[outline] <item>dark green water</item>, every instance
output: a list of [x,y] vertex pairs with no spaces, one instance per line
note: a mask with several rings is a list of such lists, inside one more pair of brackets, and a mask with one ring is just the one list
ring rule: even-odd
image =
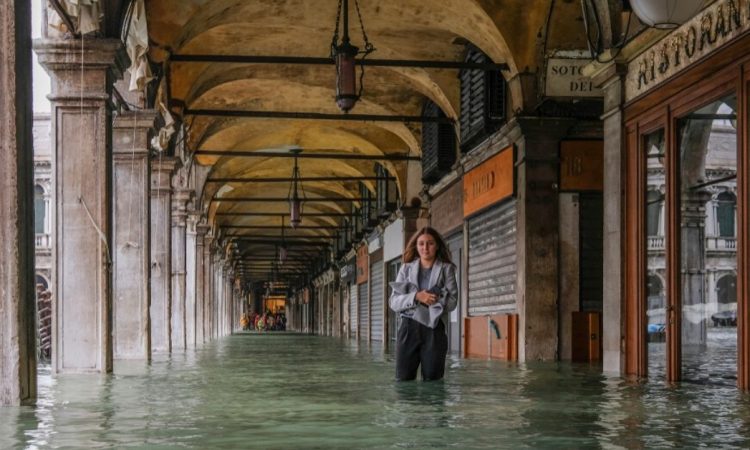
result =
[[685,383],[671,388],[660,383],[634,384],[601,375],[598,368],[565,364],[518,364],[472,360],[451,360],[443,383],[394,383],[393,353],[346,340],[300,335],[234,335],[181,355],[157,356],[151,365],[119,361],[112,376],[50,376],[47,370],[41,373],[39,401],[35,407],[0,408],[0,448],[219,448],[289,449],[294,448],[657,448],[750,448],[750,397],[732,387]]

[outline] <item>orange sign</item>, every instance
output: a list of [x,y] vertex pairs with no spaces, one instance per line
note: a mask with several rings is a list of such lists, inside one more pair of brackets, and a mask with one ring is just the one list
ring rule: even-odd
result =
[[560,148],[560,190],[565,191],[601,191],[603,187],[603,141],[589,140],[591,141],[562,141]]
[[368,245],[362,245],[357,251],[356,267],[357,267],[356,283],[361,284],[367,282],[369,277],[369,262]]
[[513,146],[509,146],[499,153],[465,174],[463,180],[464,195],[463,200],[463,215],[466,217],[492,204],[500,201],[513,195],[515,186],[514,173],[514,155]]

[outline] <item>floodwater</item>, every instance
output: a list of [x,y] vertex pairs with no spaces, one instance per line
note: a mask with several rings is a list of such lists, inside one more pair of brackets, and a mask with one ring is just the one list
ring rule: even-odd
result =
[[556,363],[517,364],[494,361],[451,359],[444,382],[395,382],[393,353],[378,347],[335,338],[278,333],[233,335],[179,355],[156,355],[150,366],[140,362],[116,362],[114,376],[50,376],[48,368],[41,371],[39,399],[36,406],[0,409],[0,448],[142,448],[157,449],[180,448],[222,449],[237,448],[279,449],[302,448],[492,448],[750,448],[750,395],[741,393],[734,386],[690,383],[669,386],[659,382],[640,384],[603,376],[597,366]]

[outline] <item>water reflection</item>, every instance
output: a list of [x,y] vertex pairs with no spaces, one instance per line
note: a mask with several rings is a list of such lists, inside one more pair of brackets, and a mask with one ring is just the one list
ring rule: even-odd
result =
[[523,365],[493,361],[449,359],[446,377],[442,382],[394,382],[393,353],[376,346],[331,338],[276,334],[233,336],[178,356],[155,355],[153,363],[117,362],[115,376],[50,376],[48,370],[40,375],[40,402],[34,407],[0,409],[0,448],[97,448],[108,447],[163,448],[529,448],[677,448],[698,446],[748,448],[750,401],[734,387],[690,384],[669,387],[661,383],[639,384],[603,376],[597,366],[535,363]]

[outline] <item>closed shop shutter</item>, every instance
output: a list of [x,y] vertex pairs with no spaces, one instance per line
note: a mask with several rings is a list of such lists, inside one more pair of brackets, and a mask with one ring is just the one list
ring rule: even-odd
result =
[[358,326],[357,300],[357,285],[351,285],[350,290],[349,314],[350,322],[350,336],[355,337],[357,332]]
[[459,300],[454,310],[450,314],[447,332],[449,339],[449,351],[453,353],[459,353],[461,345],[461,326],[462,310],[460,298],[462,290],[461,287],[463,282],[462,277],[462,261],[463,239],[463,233],[458,232],[446,239],[446,244],[451,253],[452,262],[456,265],[456,272],[459,296]]
[[515,313],[517,308],[516,299],[516,276],[517,268],[516,245],[516,200],[511,200],[501,205],[495,206],[468,220],[469,236],[468,267],[468,315],[478,315],[504,313]]
[[579,229],[580,233],[580,311],[602,311],[603,307],[603,210],[602,195],[597,193],[587,194],[582,193],[579,197],[580,211]]
[[358,308],[359,312],[359,327],[360,339],[369,340],[369,319],[368,296],[368,283],[363,283],[358,286],[358,298],[359,304]]
[[384,310],[383,312],[384,292],[383,279],[384,275],[383,262],[381,260],[371,266],[371,272],[370,270],[372,288],[370,301],[371,307],[371,340],[383,342]]

